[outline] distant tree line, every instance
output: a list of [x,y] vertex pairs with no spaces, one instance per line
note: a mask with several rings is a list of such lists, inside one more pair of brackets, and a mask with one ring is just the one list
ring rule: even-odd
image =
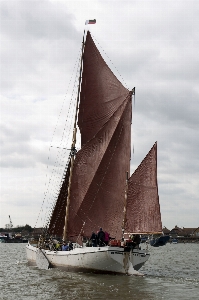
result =
[[13,228],[8,229],[2,228],[0,228],[0,233],[1,231],[4,232],[17,232],[28,231],[29,233],[33,231],[33,229],[30,225],[26,224],[25,226],[21,226]]

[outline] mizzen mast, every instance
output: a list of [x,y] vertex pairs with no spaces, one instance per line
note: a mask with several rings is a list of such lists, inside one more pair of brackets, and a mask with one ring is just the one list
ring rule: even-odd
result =
[[128,185],[128,172],[127,170],[126,177],[126,183],[125,190],[124,205],[124,212],[123,210],[124,215],[122,227],[122,239],[124,239],[125,228],[126,220],[126,211],[127,201]]

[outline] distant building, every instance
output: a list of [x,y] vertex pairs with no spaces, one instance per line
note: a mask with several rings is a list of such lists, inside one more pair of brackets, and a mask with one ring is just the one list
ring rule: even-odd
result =
[[199,238],[199,227],[198,228],[197,227],[193,233],[193,236],[197,238]]
[[183,227],[184,236],[187,237],[193,237],[194,236],[194,232],[195,232],[197,228],[185,228]]
[[32,237],[37,238],[41,235],[43,234],[43,228],[42,227],[40,228],[34,228],[32,233]]
[[176,225],[170,232],[169,234],[173,237],[181,236],[185,236],[184,235],[183,229],[180,228]]
[[169,235],[170,234],[170,230],[164,226],[164,229],[163,227],[162,231],[164,235]]
[[171,235],[171,236],[176,238],[177,237],[199,237],[199,227],[197,228],[184,228],[186,227],[181,228],[176,225],[170,232],[169,235]]

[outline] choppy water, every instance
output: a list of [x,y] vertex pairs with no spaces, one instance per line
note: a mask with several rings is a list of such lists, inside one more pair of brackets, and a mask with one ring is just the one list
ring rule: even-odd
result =
[[151,248],[151,256],[149,260],[141,270],[146,276],[142,277],[119,275],[105,275],[78,273],[70,273],[55,269],[47,270],[39,270],[35,267],[28,267],[26,259],[25,244],[6,244],[0,243],[0,299],[5,300],[25,299],[29,300],[42,299],[66,299],[123,299],[147,300],[156,299],[178,299],[182,300],[195,299],[199,300],[199,244],[179,244],[175,245],[171,244],[157,248]]

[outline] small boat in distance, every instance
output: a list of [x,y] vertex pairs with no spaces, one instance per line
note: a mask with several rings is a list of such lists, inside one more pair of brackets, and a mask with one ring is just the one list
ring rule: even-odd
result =
[[178,242],[178,240],[177,239],[173,239],[171,243],[173,244],[177,244]]
[[7,239],[7,236],[3,235],[0,235],[0,243],[5,243]]
[[170,237],[171,236],[166,235],[162,235],[162,236],[154,238],[153,237],[150,241],[150,245],[154,247],[157,247],[167,245],[165,244],[169,241]]
[[[162,228],[157,181],[157,144],[156,142],[130,178],[131,140],[132,98],[135,93],[135,87],[130,91],[126,88],[122,84],[112,72],[102,57],[93,40],[88,30],[85,42],[83,38],[78,92],[71,150],[61,184],[58,197],[51,216],[50,221],[47,225],[47,234],[56,237],[63,236],[63,241],[73,243],[73,249],[69,251],[53,251],[46,249],[44,244],[45,236],[40,240],[39,248],[28,244],[26,248],[28,262],[41,268],[57,267],[67,270],[86,271],[90,272],[132,274],[139,275],[138,271],[148,259],[150,255],[146,247],[134,246],[132,241],[128,240],[130,234],[145,235],[163,232]],[[109,233],[112,238],[108,245],[98,245],[88,248],[86,241],[90,239],[93,230],[99,230],[100,226]],[[76,140],[77,124],[81,134],[81,149],[76,151]]]

